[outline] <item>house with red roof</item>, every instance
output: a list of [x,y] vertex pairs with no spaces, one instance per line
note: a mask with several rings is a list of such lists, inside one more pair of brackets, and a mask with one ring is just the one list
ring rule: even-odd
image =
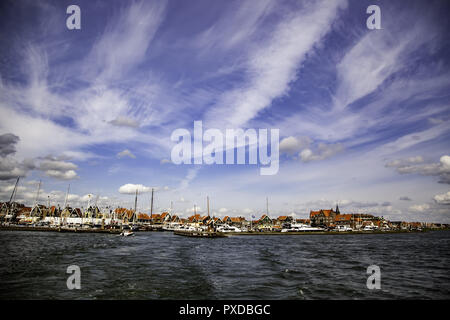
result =
[[322,209],[321,210],[315,211],[310,211],[310,215],[311,225],[314,226],[324,226],[331,227],[335,226],[335,221],[336,217],[339,213],[335,211],[332,209],[328,210]]
[[257,226],[256,227],[256,229],[261,230],[272,230],[273,225],[273,221],[272,220],[268,215],[264,214],[263,214],[260,219],[256,220],[254,223],[253,227]]
[[171,216],[169,212],[163,212],[160,217],[160,219],[162,223],[171,222]]
[[294,220],[292,216],[279,216],[274,222],[275,225],[277,226],[281,226],[292,223],[293,221]]

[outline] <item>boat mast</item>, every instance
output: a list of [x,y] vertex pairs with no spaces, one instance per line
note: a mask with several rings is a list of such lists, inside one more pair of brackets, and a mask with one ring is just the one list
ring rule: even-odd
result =
[[[90,202],[91,194],[88,194],[88,201],[87,210],[86,212],[88,220],[89,218],[93,218],[92,217],[92,212],[91,214],[90,207]],[[92,221],[92,219],[91,219],[91,223]]]
[[39,196],[41,185],[41,180],[39,180],[39,182],[36,196],[33,207],[35,207],[36,206],[38,202]]
[[66,194],[65,200],[64,203],[64,207],[63,211],[68,205],[68,196],[70,188],[70,184],[69,184]]
[[15,201],[15,196],[17,189],[18,184],[19,182],[20,176],[18,176],[10,198],[9,203],[11,203],[14,199]]
[[18,176],[9,201],[8,204],[8,211],[7,213],[13,212],[12,204],[10,203],[14,202],[13,203],[15,202],[15,198],[17,190],[17,187],[19,182],[20,176]]
[[[209,196],[207,196],[207,208],[208,216],[208,220],[210,220],[210,211],[209,200]],[[211,226],[211,221],[208,221],[208,230],[210,230]]]
[[153,212],[153,208],[154,194],[154,188],[152,188],[151,201],[151,212],[150,212],[151,214],[150,218],[152,219]]
[[89,211],[90,206],[90,202],[91,194],[88,194],[88,202],[87,207]]
[[135,198],[134,213],[133,224],[137,223],[136,222],[137,210],[136,212],[137,208],[137,201],[138,189],[136,189]]
[[95,202],[94,210],[95,216],[95,218],[99,218],[100,209],[99,211],[98,206],[99,194],[97,194]]
[[268,197],[266,197],[266,211],[268,217],[269,215],[269,208],[268,201]]
[[153,194],[155,190],[155,189],[152,188],[152,199],[150,203],[150,221],[153,225]]

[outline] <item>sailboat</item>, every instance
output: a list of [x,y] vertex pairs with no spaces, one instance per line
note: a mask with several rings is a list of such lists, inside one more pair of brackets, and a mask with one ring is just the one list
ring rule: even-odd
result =
[[[211,228],[208,224],[208,228],[207,230],[203,230],[199,228],[197,228],[194,230],[175,230],[174,233],[176,235],[191,237],[204,238],[212,238],[227,237],[224,233],[211,230]],[[207,197],[208,218],[210,216],[209,209],[209,197]],[[194,211],[196,214],[196,208],[194,204]]]
[[[135,200],[135,204],[133,218],[133,224],[132,228],[135,225],[137,216],[137,199],[138,189],[136,189]],[[134,234],[134,232],[130,229],[126,228],[128,229],[123,229],[121,233],[120,232],[120,236],[133,236]]]

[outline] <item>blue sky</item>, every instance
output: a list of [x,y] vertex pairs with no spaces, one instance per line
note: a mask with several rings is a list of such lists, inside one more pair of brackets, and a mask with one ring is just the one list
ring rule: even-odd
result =
[[[265,200],[268,195],[270,216],[290,214],[306,218],[311,210],[334,207],[338,202],[342,212],[372,213],[394,220],[450,222],[450,126],[450,53],[448,11],[450,4],[444,1],[205,1],[3,1],[0,17],[0,194],[7,201],[16,175],[24,176],[17,197],[31,205],[35,198],[38,180],[42,180],[41,202],[62,203],[69,183],[71,205],[86,206],[89,193],[103,204],[133,206],[133,187],[126,184],[142,185],[138,204],[141,211],[148,211],[151,187],[156,188],[155,204],[158,210],[165,210],[173,202],[174,212],[187,217],[196,203],[202,212],[209,194],[213,215],[260,215],[265,211]],[[202,120],[205,128],[272,128],[280,130],[280,170],[275,176],[261,176],[257,165],[175,165],[169,162],[172,147],[171,134],[178,127],[192,131],[195,120]],[[381,30],[370,30],[366,27],[367,7],[376,3],[381,9]],[[81,8],[81,30],[68,30],[66,8],[75,3]]]

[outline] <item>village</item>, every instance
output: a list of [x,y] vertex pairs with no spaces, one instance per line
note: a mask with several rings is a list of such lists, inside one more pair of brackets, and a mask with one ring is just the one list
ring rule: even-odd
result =
[[392,221],[366,213],[355,213],[341,214],[338,206],[334,209],[322,209],[314,211],[310,211],[309,218],[297,219],[292,216],[287,215],[272,217],[265,213],[258,219],[249,220],[242,216],[231,216],[217,217],[195,213],[188,217],[181,217],[177,214],[169,212],[153,213],[148,214],[121,207],[113,209],[106,207],[102,209],[94,205],[89,205],[87,209],[66,207],[46,206],[41,204],[31,207],[15,202],[2,202],[0,206],[0,223],[3,228],[14,226],[20,227],[49,228],[54,227],[66,230],[117,230],[130,229],[134,231],[173,231],[182,229],[188,230],[212,228],[220,232],[239,233],[267,233],[308,232],[319,231],[324,232],[387,231],[421,231],[427,229],[445,229],[449,227],[445,224],[418,222]]

